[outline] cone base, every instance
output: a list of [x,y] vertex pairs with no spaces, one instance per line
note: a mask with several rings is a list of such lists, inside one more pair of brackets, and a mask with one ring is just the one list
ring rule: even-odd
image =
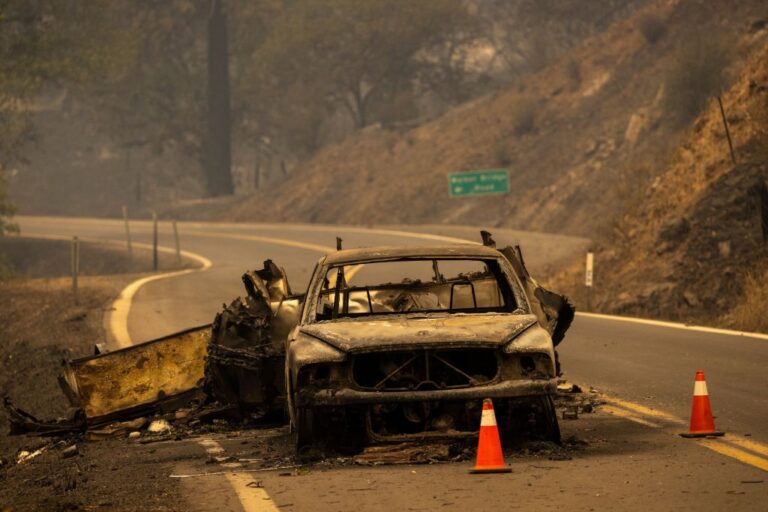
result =
[[512,469],[509,467],[500,467],[496,468],[474,468],[468,472],[471,474],[495,473],[511,473]]
[[709,432],[698,432],[680,433],[679,436],[686,438],[700,438],[714,436],[724,436],[726,432],[718,431],[713,431]]

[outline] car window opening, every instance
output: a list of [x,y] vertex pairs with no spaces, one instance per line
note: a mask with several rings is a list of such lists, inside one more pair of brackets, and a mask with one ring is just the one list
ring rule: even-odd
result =
[[511,312],[517,307],[510,285],[497,260],[465,259],[401,259],[401,260],[334,266],[327,269],[322,290],[318,298],[316,316],[317,320],[376,315],[441,312],[450,313]]

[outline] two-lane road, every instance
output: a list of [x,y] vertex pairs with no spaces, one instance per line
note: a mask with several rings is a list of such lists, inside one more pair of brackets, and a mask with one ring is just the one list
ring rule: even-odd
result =
[[[560,349],[561,361],[568,378],[626,398],[664,410],[685,419],[689,412],[694,372],[700,368],[706,371],[713,403],[720,427],[768,440],[768,377],[763,366],[768,359],[768,340],[630,323],[616,320],[578,316]],[[346,248],[385,245],[441,244],[467,241],[478,242],[480,229],[448,226],[385,227],[369,228],[345,226],[179,222],[183,249],[202,255],[213,262],[212,268],[178,277],[157,280],[143,286],[134,297],[128,321],[128,331],[133,342],[151,339],[193,326],[210,322],[223,303],[243,293],[240,277],[245,270],[260,267],[263,260],[272,259],[285,268],[295,291],[303,291],[318,258],[326,251],[333,250],[336,236],[341,236]],[[498,244],[519,243],[524,250],[527,263],[533,274],[583,253],[589,243],[587,239],[566,236],[493,229]],[[121,221],[100,219],[19,217],[22,233],[27,236],[44,235],[72,236],[118,241],[124,240],[124,227]],[[134,221],[130,225],[134,241],[150,243],[152,228],[150,221]],[[160,245],[173,246],[169,223],[160,222]]]
[[[560,350],[560,358],[568,379],[595,388],[616,398],[616,414],[634,422],[634,428],[659,430],[641,444],[651,452],[666,453],[664,462],[649,458],[649,465],[660,464],[672,475],[685,470],[669,460],[670,454],[684,453],[706,462],[720,456],[723,466],[718,470],[737,479],[768,471],[768,381],[763,367],[768,359],[768,339],[630,322],[619,319],[578,315]],[[179,222],[183,249],[201,255],[213,263],[208,270],[147,282],[133,297],[128,320],[128,331],[133,342],[145,340],[211,321],[222,304],[243,293],[240,277],[245,270],[260,267],[263,260],[270,258],[286,268],[295,291],[302,291],[318,258],[333,247],[336,235],[344,239],[344,247],[449,243],[464,240],[478,242],[478,229],[448,226],[368,227],[268,224],[238,224]],[[493,229],[498,244],[521,243],[532,274],[584,253],[589,240],[564,236]],[[729,432],[727,445],[686,441],[668,434],[684,430],[690,409],[694,373],[705,369],[718,427]],[[27,236],[56,235],[119,241],[125,239],[122,221],[96,219],[20,217],[21,232]],[[151,223],[144,221],[130,224],[134,240],[147,243],[151,238]],[[161,245],[173,246],[169,224],[161,222]],[[606,483],[622,472],[612,469]],[[700,470],[700,475],[709,475],[708,470]],[[713,454],[696,446],[709,448]],[[653,492],[647,488],[636,492]]]

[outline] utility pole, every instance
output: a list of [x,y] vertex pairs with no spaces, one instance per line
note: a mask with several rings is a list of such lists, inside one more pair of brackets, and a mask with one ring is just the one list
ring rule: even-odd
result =
[[204,141],[204,165],[207,178],[208,192],[210,196],[230,195],[235,191],[231,174],[231,137],[230,88],[228,58],[228,37],[226,16],[222,10],[222,0],[211,0],[211,8],[208,21],[207,86],[207,132]]

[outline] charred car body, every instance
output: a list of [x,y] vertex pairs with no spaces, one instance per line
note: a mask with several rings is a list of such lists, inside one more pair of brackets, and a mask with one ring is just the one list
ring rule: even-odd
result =
[[559,431],[551,397],[556,391],[557,366],[555,348],[574,313],[564,298],[544,291],[526,273],[519,253],[512,248],[501,252],[492,247],[466,244],[461,246],[374,248],[340,251],[321,258],[310,282],[298,324],[286,342],[286,376],[288,407],[299,447],[319,441],[354,450],[367,440],[377,440],[472,435],[476,434],[483,398],[493,398],[504,430],[511,435],[517,428],[531,428],[547,439],[559,440]]
[[[344,451],[357,451],[367,442],[419,438],[472,436],[477,434],[483,398],[493,398],[502,433],[509,436],[522,429],[557,442],[559,430],[552,400],[559,370],[555,349],[573,319],[574,309],[564,297],[545,290],[527,273],[519,247],[497,250],[489,234],[483,231],[483,245],[363,248],[333,252],[318,260],[306,293],[293,296],[284,271],[269,260],[262,269],[243,275],[247,295],[230,303],[212,324],[126,349],[69,362],[60,381],[70,402],[82,412],[77,428],[85,428],[144,414],[180,397],[203,394],[208,401],[230,406],[242,414],[287,415],[299,448],[320,443]],[[16,432],[50,428],[18,409],[10,408]],[[49,429],[57,432],[67,428],[58,422]],[[99,375],[104,376],[104,387],[98,385]]]

